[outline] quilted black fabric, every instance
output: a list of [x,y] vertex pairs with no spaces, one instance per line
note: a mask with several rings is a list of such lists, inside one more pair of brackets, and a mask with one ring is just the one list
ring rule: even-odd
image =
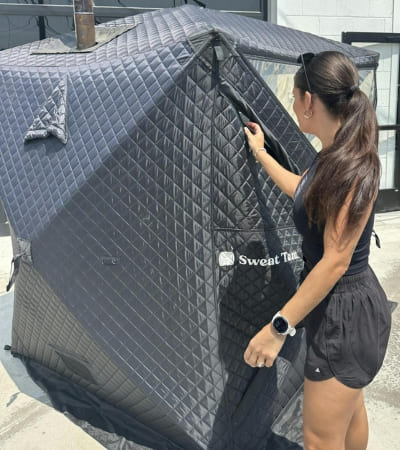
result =
[[33,123],[27,132],[24,138],[24,142],[38,138],[45,138],[51,135],[55,136],[65,145],[67,141],[67,131],[66,127],[67,115],[66,84],[64,80],[61,80],[60,84],[54,89],[44,107],[39,111],[38,116],[34,119]]
[[[341,48],[361,66],[376,66],[376,54],[242,17],[191,7],[183,7],[116,21],[138,26],[89,54],[33,55],[36,43],[0,53],[0,193],[16,237],[30,242],[31,259],[23,258],[16,284],[12,350],[41,364],[134,417],[139,430],[148,432],[148,444],[154,448],[215,449],[264,449],[272,437],[271,426],[301,385],[304,353],[301,333],[288,341],[273,370],[253,370],[243,362],[243,352],[251,338],[294,293],[301,268],[300,240],[291,218],[292,201],[280,192],[248,152],[238,108],[249,107],[281,148],[280,157],[300,172],[308,168],[315,151],[247,59],[247,55],[293,61],[301,51]],[[33,123],[40,133],[24,144],[24,138]],[[222,85],[229,86],[241,102],[234,102]]]
[[166,9],[109,22],[107,26],[122,25],[136,25],[134,30],[119,37],[117,46],[113,41],[93,53],[85,54],[37,55],[31,54],[42,45],[38,42],[25,45],[0,54],[0,65],[19,66],[49,66],[70,67],[82,64],[88,64],[122,58],[128,54],[133,55],[141,54],[156,49],[165,48],[180,42],[185,42],[190,37],[198,33],[217,28],[223,32],[234,37],[240,47],[247,53],[254,55],[266,56],[295,63],[299,54],[310,51],[315,53],[326,50],[336,50],[341,51],[352,57],[359,66],[373,67],[377,65],[379,55],[374,52],[329,40],[296,30],[237,15],[199,8],[191,5],[187,5],[179,8]]

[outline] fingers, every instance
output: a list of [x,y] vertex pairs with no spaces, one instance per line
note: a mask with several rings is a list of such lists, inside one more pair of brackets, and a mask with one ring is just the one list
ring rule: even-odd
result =
[[244,353],[244,359],[246,363],[253,367],[257,360],[257,356],[255,359],[252,357],[252,353],[249,346],[248,346],[245,352]]
[[244,127],[244,130],[247,137],[249,141],[250,142],[255,136],[255,134],[252,129],[247,128],[249,127]]
[[244,359],[247,364],[254,368],[271,367],[272,367],[273,363],[274,363],[275,357],[266,354],[266,352],[259,353],[255,352],[252,352],[250,348],[248,347],[245,352],[244,355]]
[[270,324],[268,324],[260,330],[250,341],[243,355],[246,363],[252,367],[262,367],[260,366],[271,367],[280,351],[285,341],[285,337],[280,336],[273,332]]
[[244,354],[244,359],[246,363],[252,367],[257,367],[257,364],[262,362],[260,357],[260,361],[258,361],[258,356],[256,353],[252,352],[250,345],[249,345],[246,350]]
[[255,367],[260,368],[266,367],[269,368],[273,365],[272,364],[268,359],[265,359],[261,357],[262,358],[258,358],[256,363]]
[[266,359],[264,362],[264,366],[268,368],[272,367],[273,364],[275,359]]
[[262,133],[261,127],[257,123],[253,122],[247,122],[246,125],[251,132],[256,135],[257,134]]
[[[248,141],[248,143],[252,151],[254,151],[259,148],[263,148],[264,146],[264,135],[259,125],[255,124],[254,123],[254,127],[250,129],[248,127],[244,127],[244,131]],[[247,125],[253,125],[253,123],[249,122],[248,121]]]
[[273,360],[269,359],[265,359],[265,358],[261,356],[259,357],[253,358],[249,360],[245,360],[247,364],[254,368],[261,368],[265,367],[269,368],[272,367],[273,363]]

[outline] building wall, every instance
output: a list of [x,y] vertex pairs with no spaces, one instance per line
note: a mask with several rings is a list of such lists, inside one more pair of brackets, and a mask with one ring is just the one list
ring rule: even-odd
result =
[[[314,0],[274,0],[276,7],[276,23],[282,25],[308,32],[341,42],[341,32],[400,33],[400,0],[332,0],[328,1]],[[396,123],[397,117],[397,88],[399,76],[399,62],[400,44],[370,44],[354,43],[358,45],[369,48],[380,53],[380,62],[377,74],[377,93],[378,99],[377,112],[378,120],[381,125],[391,125]],[[395,166],[395,133],[392,131],[380,132],[380,141],[379,150],[382,166],[381,189],[393,189],[395,180],[394,174],[399,168]]]
[[399,10],[399,1],[393,0],[331,0],[327,2],[319,0],[276,0],[277,4],[277,24],[310,32],[314,34],[335,40],[340,41],[342,31],[394,32],[394,26],[398,27],[400,24],[400,19],[394,20],[394,11],[395,5]]

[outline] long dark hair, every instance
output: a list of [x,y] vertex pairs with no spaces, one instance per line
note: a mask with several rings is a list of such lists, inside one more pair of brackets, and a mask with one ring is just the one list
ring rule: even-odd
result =
[[357,68],[349,58],[338,52],[329,51],[320,53],[303,62],[302,66],[295,75],[295,85],[303,94],[311,88],[313,94],[317,95],[332,116],[340,120],[341,125],[334,138],[333,144],[319,153],[317,169],[314,177],[305,193],[304,202],[310,222],[315,223],[320,227],[324,225],[328,217],[336,220],[349,192],[353,193],[346,226],[346,235],[354,230],[371,203],[376,197],[379,188],[380,172],[380,163],[378,153],[378,126],[375,111],[369,99],[358,87],[359,79]]

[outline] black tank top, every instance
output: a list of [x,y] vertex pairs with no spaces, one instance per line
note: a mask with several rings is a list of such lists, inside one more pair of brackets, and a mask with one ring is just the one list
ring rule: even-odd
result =
[[[294,197],[294,205],[293,214],[295,226],[303,238],[302,247],[303,257],[308,268],[312,269],[322,257],[324,249],[323,242],[324,226],[320,229],[314,224],[309,225],[308,217],[305,210],[303,198],[306,190],[312,179],[317,168],[318,160],[317,155],[308,171],[302,178],[296,190]],[[370,217],[355,249],[348,269],[344,275],[353,275],[363,271],[368,265],[368,261],[370,249],[370,242],[374,221],[374,213],[372,212]]]

